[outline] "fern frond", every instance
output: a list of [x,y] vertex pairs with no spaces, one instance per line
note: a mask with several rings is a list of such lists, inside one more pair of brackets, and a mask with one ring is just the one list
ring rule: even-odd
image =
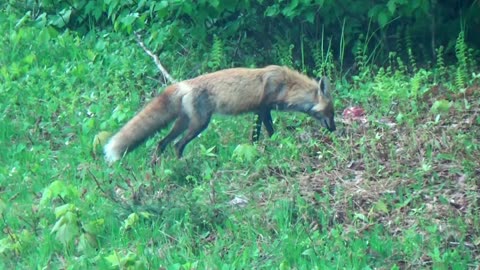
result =
[[222,68],[222,63],[224,63],[225,56],[224,51],[224,43],[219,37],[215,35],[213,39],[212,50],[211,48],[210,55],[210,60],[208,64],[208,65],[211,69],[216,70]]

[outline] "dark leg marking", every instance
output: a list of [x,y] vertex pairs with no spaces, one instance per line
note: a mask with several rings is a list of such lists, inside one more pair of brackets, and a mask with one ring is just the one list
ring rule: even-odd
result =
[[262,121],[266,129],[269,136],[270,137],[273,135],[274,131],[273,125],[273,121],[271,115],[271,113],[269,109],[267,109],[263,111],[262,116]]
[[188,116],[184,113],[182,111],[179,117],[176,121],[169,134],[159,142],[157,146],[156,153],[160,154],[164,152],[165,149],[168,145],[170,143],[188,128],[188,127],[190,120]]
[[259,138],[261,133],[261,127],[262,123],[263,123],[266,129],[268,136],[270,137],[272,136],[274,132],[273,123],[271,115],[270,109],[266,108],[268,109],[262,109],[257,113],[257,117],[255,125],[251,139],[254,142],[258,141]]
[[190,125],[187,132],[182,139],[175,144],[175,148],[177,157],[180,158],[182,157],[185,146],[191,141],[195,138],[203,131],[207,128],[210,121],[210,117],[209,117],[205,119],[195,119],[199,121],[192,121],[193,124]]

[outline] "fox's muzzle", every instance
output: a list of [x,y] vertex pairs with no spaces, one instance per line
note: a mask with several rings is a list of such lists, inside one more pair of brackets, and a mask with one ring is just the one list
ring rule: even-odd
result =
[[324,128],[328,129],[330,132],[334,132],[336,129],[336,127],[333,115],[329,117],[325,116],[322,112],[311,110],[310,109],[309,114],[318,120]]
[[320,121],[322,125],[323,126],[331,132],[334,132],[336,130],[336,126],[334,120],[329,118],[322,118],[322,120]]

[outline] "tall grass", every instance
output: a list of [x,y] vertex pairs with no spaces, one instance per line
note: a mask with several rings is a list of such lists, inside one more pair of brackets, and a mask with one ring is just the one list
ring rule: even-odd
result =
[[[274,113],[278,133],[271,138],[262,138],[258,144],[249,145],[248,136],[254,116],[215,117],[207,130],[187,147],[184,158],[177,161],[170,148],[162,157],[160,164],[152,169],[148,162],[156,142],[167,130],[111,167],[102,159],[100,133],[115,131],[160,91],[155,66],[136,44],[112,33],[98,33],[83,37],[68,32],[58,33],[53,28],[17,27],[3,20],[0,25],[3,34],[0,38],[2,50],[7,53],[0,54],[0,218],[0,269],[59,268],[82,269],[92,268],[149,269],[238,269],[249,268],[314,269],[415,268],[462,269],[478,267],[478,249],[479,229],[478,206],[479,112],[478,86],[470,82],[471,91],[458,91],[453,83],[440,79],[442,85],[433,85],[432,70],[412,75],[399,71],[375,72],[376,66],[364,65],[364,76],[351,83],[340,82],[335,93],[338,113],[349,104],[361,105],[367,112],[366,124],[337,117],[340,129],[335,135],[324,132],[318,123],[300,114]],[[182,74],[182,70],[172,67],[176,74]]]

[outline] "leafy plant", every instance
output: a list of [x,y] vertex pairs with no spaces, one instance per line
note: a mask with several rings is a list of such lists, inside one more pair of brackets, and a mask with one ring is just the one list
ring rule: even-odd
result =
[[210,70],[217,70],[225,66],[226,59],[225,58],[225,54],[223,41],[217,36],[215,35],[213,39],[213,42],[210,55],[210,59],[207,64]]
[[288,44],[284,43],[282,44],[281,42],[274,46],[274,50],[276,53],[276,57],[275,62],[280,64],[281,65],[293,68],[294,67],[293,54],[293,50],[295,46],[292,44]]
[[[377,2],[378,8],[364,24],[362,18],[371,7],[357,1],[326,2],[296,1],[253,2],[249,1],[163,2],[108,1],[32,2],[1,2],[0,44],[6,53],[0,55],[0,228],[0,268],[104,269],[113,268],[150,269],[210,269],[293,268],[324,269],[455,267],[463,269],[478,267],[478,251],[473,247],[480,234],[479,229],[477,182],[479,153],[478,128],[478,74],[469,73],[478,63],[470,59],[472,37],[465,30],[464,39],[467,65],[464,90],[458,93],[453,79],[461,61],[452,62],[453,45],[438,39],[445,48],[436,65],[445,67],[445,76],[437,80],[438,69],[430,67],[421,55],[418,33],[423,26],[411,26],[412,51],[417,69],[415,73],[403,40],[401,50],[396,50],[390,33],[399,31],[397,25],[407,22],[399,15],[425,22],[430,3]],[[306,73],[333,77],[338,132],[327,134],[315,120],[303,115],[286,112],[272,114],[277,130],[272,139],[262,136],[256,144],[250,144],[248,136],[253,116],[215,117],[195,145],[187,147],[184,158],[178,161],[171,152],[163,156],[156,167],[149,165],[148,156],[166,130],[118,163],[111,165],[104,163],[101,145],[107,131],[114,131],[163,88],[154,65],[130,36],[130,31],[146,29],[142,34],[144,40],[177,78],[190,78],[197,74],[230,66],[259,66],[282,60]],[[338,71],[355,62],[353,44],[363,34],[357,53],[361,69],[353,67],[346,74]],[[346,106],[359,106],[363,117],[350,119],[341,113]],[[82,3],[103,10],[97,20],[93,13],[82,13]],[[71,13],[63,27],[53,24],[59,14],[67,15],[70,9]],[[445,6],[440,2],[435,16],[444,16]],[[345,3],[348,11],[338,7]]]
[[441,46],[440,47],[436,49],[436,69],[439,78],[444,78],[448,75],[447,74],[444,57],[444,48],[445,47]]
[[464,31],[460,31],[455,44],[455,50],[457,59],[459,64],[457,67],[455,75],[455,82],[458,89],[461,89],[465,87],[467,80],[468,66],[467,53],[468,49],[465,43],[464,35]]
[[[295,57],[300,56],[302,64],[309,65],[313,60],[311,56],[317,48],[302,45],[326,39],[340,47],[334,57],[340,59],[341,67],[346,62],[352,62],[357,54],[357,41],[360,34],[366,37],[362,45],[371,52],[368,61],[373,61],[378,58],[378,63],[384,62],[393,46],[398,52],[408,53],[408,47],[412,50],[408,56],[410,60],[430,45],[446,38],[451,38],[457,35],[459,28],[450,26],[470,25],[473,30],[478,24],[474,16],[479,10],[478,5],[469,5],[468,2],[458,4],[458,9],[451,9],[448,2],[408,2],[401,0],[377,1],[370,5],[350,0],[343,0],[339,2],[317,1],[296,1],[289,3],[282,1],[259,2],[222,0],[194,2],[188,1],[149,1],[103,0],[89,1],[83,0],[59,1],[41,0],[43,1],[9,2],[1,3],[0,8],[20,17],[17,25],[32,24],[43,26],[51,26],[59,30],[68,29],[76,30],[84,34],[100,29],[110,29],[130,35],[135,31],[144,30],[157,51],[176,51],[180,55],[190,54],[188,58],[202,60],[209,51],[215,36],[224,43],[224,48],[232,48],[233,54],[228,55],[235,62],[241,63],[251,52],[255,52],[257,60],[261,60],[262,64],[271,64],[275,54],[268,54],[276,49],[274,39],[263,38],[265,33],[294,47],[292,52]],[[430,37],[421,41],[417,39],[413,45],[412,35]],[[406,42],[406,50],[398,47],[404,37]],[[468,39],[479,41],[473,35]],[[402,25],[410,25],[407,29]],[[239,46],[241,40],[243,45]]]

